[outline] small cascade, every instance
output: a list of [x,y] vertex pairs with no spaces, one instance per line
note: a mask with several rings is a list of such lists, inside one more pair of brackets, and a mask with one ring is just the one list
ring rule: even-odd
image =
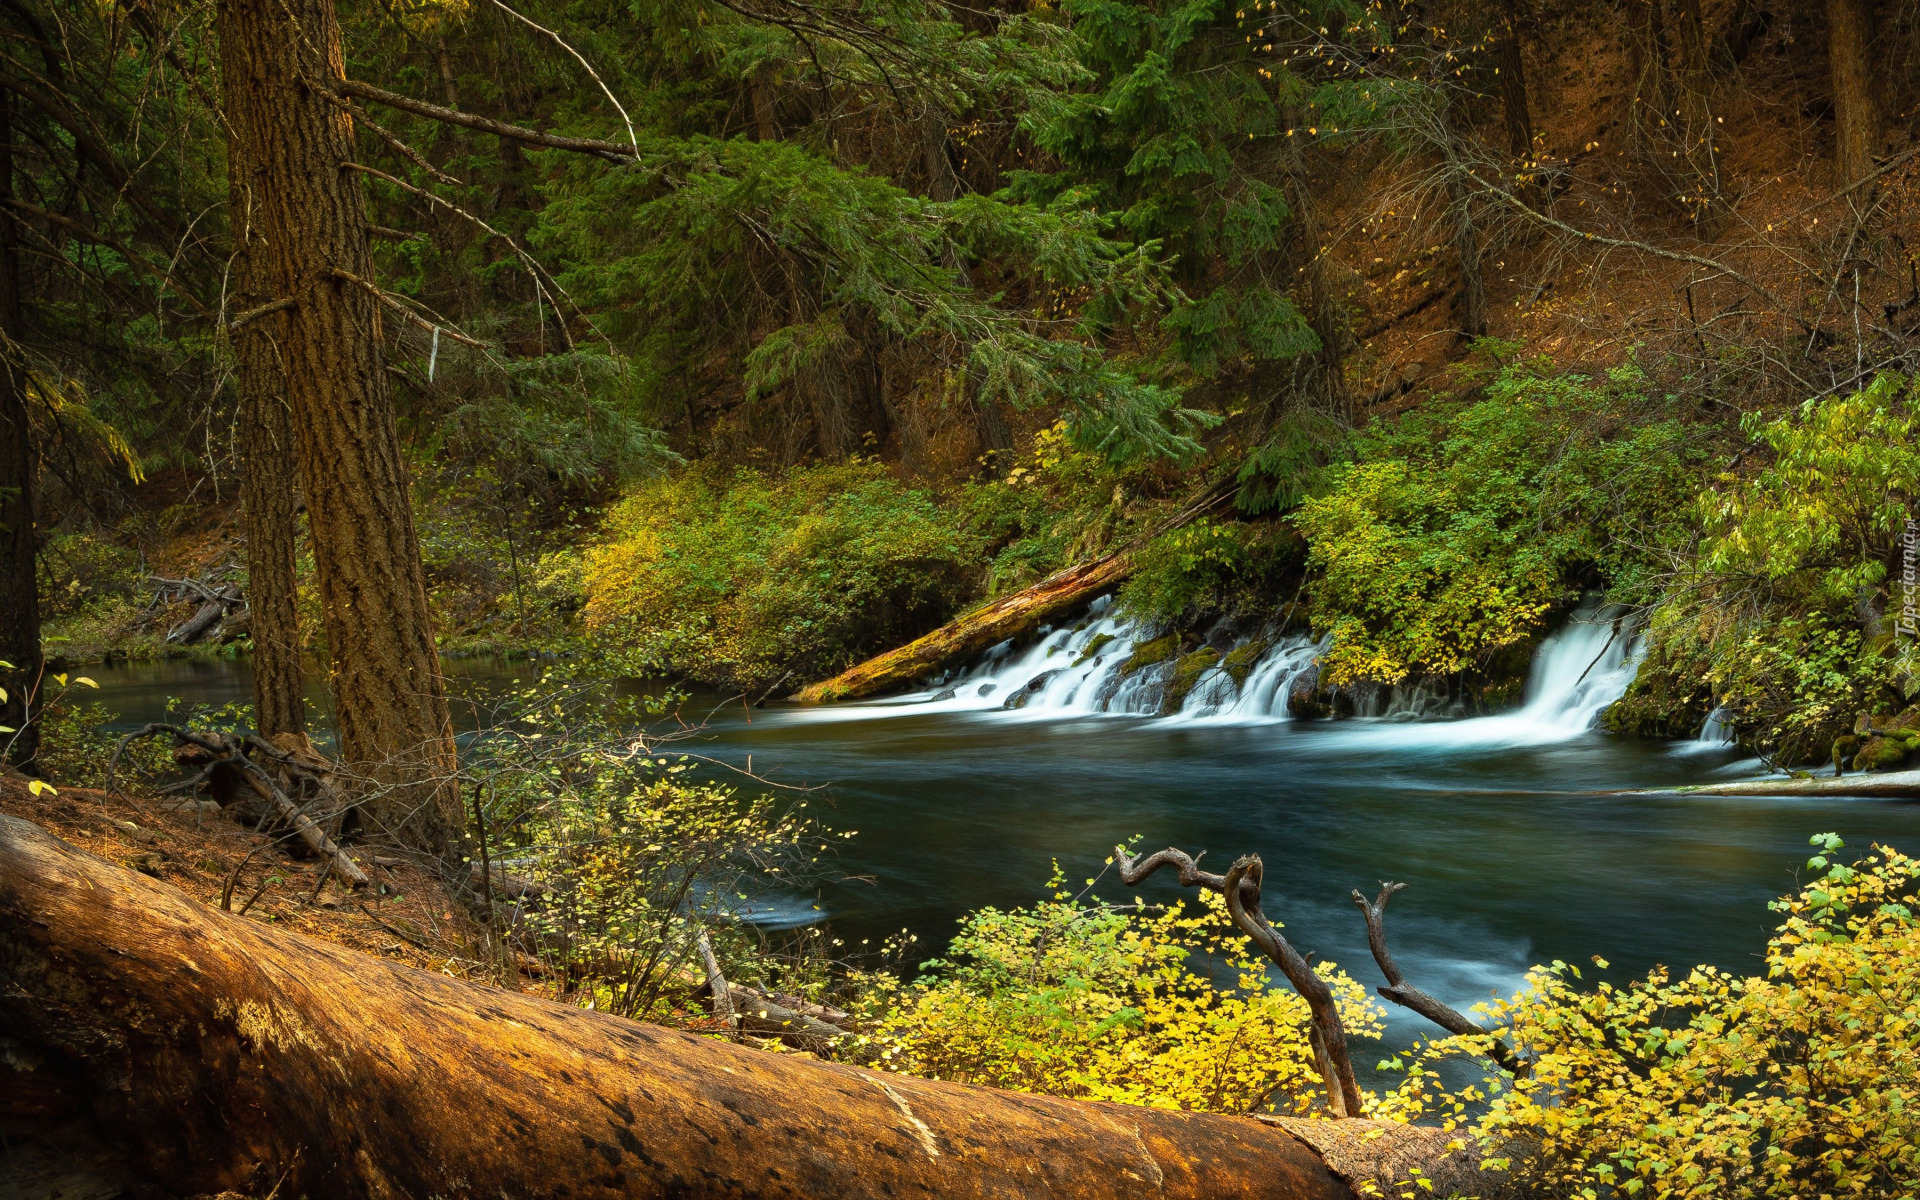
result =
[[1732,746],[1735,742],[1735,733],[1729,712],[1723,707],[1717,705],[1706,717],[1695,739],[1697,743],[1706,748],[1718,749]]
[[[953,711],[1007,709],[1054,716],[1104,714],[1160,715],[1173,662],[1172,658],[1127,672],[1124,668],[1142,639],[1140,628],[1111,614],[1110,600],[1102,598],[1079,625],[1043,631],[1038,640],[1019,650],[1007,642],[993,647],[961,674],[938,680],[931,689],[882,703],[886,706]],[[1259,656],[1240,685],[1220,665],[1209,669],[1194,683],[1181,708],[1182,716],[1231,716],[1243,719],[1285,719],[1288,684],[1313,661],[1315,646],[1308,638],[1290,638]]]
[[[1127,671],[1124,667],[1146,635],[1137,625],[1114,614],[1110,598],[1102,598],[1075,625],[1043,629],[1037,639],[1022,647],[1006,641],[989,649],[970,666],[936,679],[923,691],[886,700],[820,711],[820,716],[938,711],[1008,711],[1050,717],[1104,714],[1162,716],[1175,657]],[[1573,739],[1593,728],[1602,710],[1623,695],[1638,666],[1637,639],[1615,612],[1589,606],[1543,642],[1534,656],[1523,708],[1498,716],[1463,719],[1463,702],[1443,689],[1418,686],[1368,690],[1351,698],[1361,720],[1340,723],[1359,736],[1394,725],[1396,739],[1420,742],[1531,744]],[[1298,634],[1276,638],[1240,668],[1238,681],[1225,665],[1235,650],[1244,659],[1252,639],[1242,637],[1193,683],[1173,719],[1201,722],[1255,723],[1290,720],[1292,691],[1316,666],[1326,642]]]
[[1567,625],[1544,641],[1534,656],[1524,706],[1513,718],[1552,729],[1583,731],[1595,726],[1603,710],[1623,696],[1637,671],[1640,656],[1638,641],[1616,613],[1591,608],[1574,613]]

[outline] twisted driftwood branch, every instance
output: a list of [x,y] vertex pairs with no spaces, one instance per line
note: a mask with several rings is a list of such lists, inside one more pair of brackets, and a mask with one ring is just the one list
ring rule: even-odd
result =
[[1203,888],[1225,896],[1231,919],[1280,969],[1308,1005],[1312,1019],[1309,1029],[1310,1039],[1327,1090],[1330,1108],[1336,1117],[1359,1117],[1363,1109],[1343,1026],[1329,986],[1313,970],[1309,962],[1266,920],[1260,906],[1262,864],[1257,855],[1238,859],[1224,877],[1200,870],[1194,858],[1173,847],[1139,859],[1128,854],[1124,847],[1115,846],[1115,859],[1122,882],[1134,887],[1163,866],[1174,866],[1182,886]]
[[[1391,896],[1407,887],[1405,883],[1383,881],[1378,897],[1370,903],[1357,888],[1351,892],[1351,900],[1361,912],[1366,924],[1369,947],[1389,985],[1376,989],[1381,996],[1426,1018],[1452,1034],[1467,1036],[1488,1036],[1491,1032],[1455,1009],[1407,982],[1389,950],[1384,929],[1384,913]],[[1530,1066],[1505,1040],[1495,1037],[1488,1051],[1488,1057],[1517,1078],[1525,1077]]]

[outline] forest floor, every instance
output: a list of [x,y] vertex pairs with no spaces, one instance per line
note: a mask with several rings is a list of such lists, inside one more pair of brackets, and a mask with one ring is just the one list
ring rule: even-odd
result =
[[484,965],[470,957],[482,933],[469,914],[450,901],[433,872],[404,858],[373,854],[361,845],[348,850],[373,879],[373,887],[357,893],[341,889],[330,879],[316,889],[320,860],[296,858],[270,837],[230,821],[212,801],[144,796],[128,792],[69,787],[35,793],[18,777],[0,776],[0,812],[29,820],[75,846],[108,861],[173,884],[191,898],[217,908],[228,895],[232,911],[258,921],[416,967],[479,981],[489,977]]

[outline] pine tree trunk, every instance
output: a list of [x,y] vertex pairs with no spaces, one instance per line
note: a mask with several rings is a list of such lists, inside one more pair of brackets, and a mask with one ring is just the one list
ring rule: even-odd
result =
[[262,152],[247,162],[273,292],[292,303],[284,321],[284,366],[330,656],[330,675],[344,767],[370,781],[361,810],[377,825],[424,849],[440,853],[454,844],[462,824],[449,716],[431,623],[404,465],[386,377],[363,191],[344,166],[353,156],[351,119],[327,94],[343,71],[340,35],[331,0],[225,0],[220,11],[223,71],[228,102],[239,107]]
[[[0,703],[0,724],[17,732],[0,734],[0,748],[12,744],[8,757],[16,764],[29,765],[38,751],[37,715],[30,708],[42,667],[37,588],[34,477],[36,466],[26,401],[25,364],[18,359],[17,342],[21,332],[16,226],[10,216],[0,216],[0,662],[11,663],[11,669],[0,668],[0,684],[7,696]],[[0,204],[13,199],[12,143],[12,94],[0,89]]]
[[[1087,1103],[904,1077],[741,1047],[398,965],[215,910],[162,883],[80,852],[27,822],[0,814],[0,1095],[0,1138],[17,1144],[21,1119],[85,1128],[120,1161],[101,1168],[178,1195],[226,1192],[293,1197],[674,1197],[678,1200],[899,1200],[905,1198],[1076,1200],[1354,1200],[1363,1180],[1380,1180],[1378,1195],[1488,1195],[1500,1185],[1447,1145],[1457,1134],[1367,1121],[1288,1121]],[[9,1194],[6,1157],[0,1154],[0,1194]]]
[[1836,185],[1842,188],[1859,180],[1873,170],[1873,155],[1878,139],[1878,116],[1872,95],[1869,56],[1871,38],[1871,18],[1862,0],[1827,0],[1830,74],[1836,123]]
[[[296,562],[298,466],[279,353],[285,341],[286,315],[276,312],[250,321],[233,333],[232,347],[241,421],[242,493],[246,516],[248,591],[256,729],[265,736],[305,733],[300,631],[297,610]],[[269,303],[274,298],[267,276],[267,248],[259,230],[246,160],[252,144],[241,105],[229,105],[229,197],[233,244],[232,311],[242,315]]]

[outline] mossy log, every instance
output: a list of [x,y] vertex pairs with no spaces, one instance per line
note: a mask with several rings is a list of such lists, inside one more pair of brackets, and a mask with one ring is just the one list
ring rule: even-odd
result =
[[0,1147],[0,1194],[30,1171],[100,1179],[104,1196],[121,1180],[143,1196],[236,1192],[253,1197],[778,1197],[838,1200],[890,1197],[1263,1197],[1275,1200],[1353,1200],[1357,1175],[1418,1168],[1445,1177],[1447,1134],[1364,1122],[1286,1122],[1077,1102],[909,1078],[753,1049],[417,970],[216,911],[169,886],[83,853],[24,820],[0,815]]
[[983,606],[902,647],[864,661],[834,677],[802,688],[793,698],[807,703],[858,699],[909,684],[948,663],[979,652],[1002,641],[1032,632],[1042,623],[1072,611],[1124,582],[1134,570],[1133,551],[1160,535],[1187,524],[1221,506],[1235,493],[1232,479],[1212,485],[1172,515],[1118,551],[1060,571],[1027,588]]
[[856,699],[908,684],[951,661],[974,654],[1007,639],[1030,633],[1044,622],[1083,605],[1127,579],[1133,569],[1132,553],[1122,551],[1055,573],[1039,583],[972,611],[907,645],[865,661],[832,678],[805,687],[794,697],[806,703]]

